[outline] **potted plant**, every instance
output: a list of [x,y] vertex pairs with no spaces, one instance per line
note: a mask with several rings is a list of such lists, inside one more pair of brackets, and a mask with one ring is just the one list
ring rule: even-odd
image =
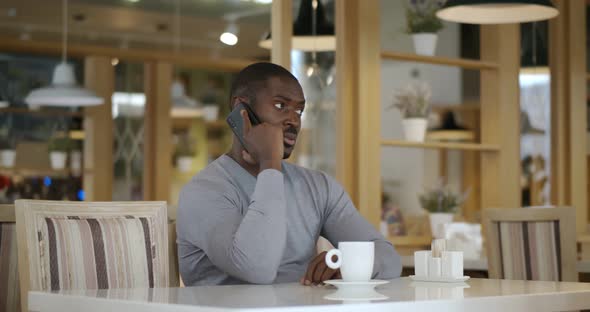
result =
[[70,148],[71,143],[69,138],[65,138],[56,138],[52,139],[49,143],[49,151],[50,161],[52,169],[57,170],[63,170],[66,164],[67,154]]
[[11,168],[14,166],[16,155],[15,145],[13,141],[7,138],[3,139],[0,139],[0,166],[7,168]]
[[442,21],[436,16],[436,12],[441,8],[445,1],[439,0],[410,0],[406,6],[406,21],[407,25],[406,32],[412,36],[414,43],[416,54],[432,56],[435,52],[437,39],[437,32],[443,28]]
[[419,83],[415,84],[410,84],[404,88],[396,91],[394,95],[393,106],[399,109],[403,118],[402,123],[405,137],[407,141],[423,142],[425,137],[427,126],[427,120],[430,109],[430,102],[431,92],[429,86],[425,83]]
[[192,167],[193,159],[196,154],[195,150],[191,141],[187,137],[183,137],[178,144],[176,150],[176,162],[178,170],[183,173],[190,172]]
[[453,216],[459,207],[465,200],[469,192],[462,194],[454,192],[446,185],[442,183],[438,183],[435,187],[428,189],[422,194],[418,195],[421,206],[430,213],[429,214],[431,229],[432,234],[434,238],[444,238],[444,224],[451,223],[453,219]]

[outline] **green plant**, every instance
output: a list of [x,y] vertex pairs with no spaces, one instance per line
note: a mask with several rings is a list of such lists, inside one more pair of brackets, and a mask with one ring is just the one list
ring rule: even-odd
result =
[[65,152],[69,151],[72,146],[72,141],[68,138],[62,137],[58,137],[60,138],[53,138],[49,143],[48,148],[50,152]]
[[419,200],[422,207],[424,209],[431,213],[454,213],[459,206],[465,201],[468,195],[468,191],[462,194],[454,192],[447,186],[442,183],[438,183],[435,187],[428,189],[424,193],[419,195]]
[[430,102],[431,94],[430,87],[425,83],[408,84],[405,88],[398,89],[394,94],[393,104],[389,107],[396,107],[402,114],[403,118],[427,118],[430,111]]
[[423,33],[435,33],[444,27],[441,20],[436,16],[436,12],[441,8],[445,1],[437,0],[412,0],[406,3],[406,32],[410,34]]

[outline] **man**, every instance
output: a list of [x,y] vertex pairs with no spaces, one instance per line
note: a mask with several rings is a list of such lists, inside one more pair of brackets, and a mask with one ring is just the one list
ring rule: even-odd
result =
[[324,261],[324,253],[316,255],[315,246],[319,236],[324,236],[334,245],[341,241],[375,241],[374,278],[392,278],[400,276],[401,259],[392,246],[365,220],[360,216],[345,191],[335,180],[324,173],[303,168],[281,161],[291,156],[301,125],[301,118],[305,105],[304,93],[296,78],[284,68],[271,63],[256,63],[245,68],[237,76],[232,86],[230,104],[232,108],[241,102],[249,104],[262,123],[252,127],[247,113],[243,112],[245,149],[235,137],[230,151],[214,161],[192,179],[181,191],[177,217],[178,252],[181,276],[186,285],[208,285],[250,283],[263,284],[291,282],[299,281],[306,285],[316,284],[339,276],[339,272],[328,268]]

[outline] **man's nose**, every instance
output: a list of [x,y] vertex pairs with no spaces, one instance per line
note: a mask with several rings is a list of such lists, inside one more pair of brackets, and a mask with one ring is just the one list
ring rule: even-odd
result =
[[289,110],[287,114],[287,116],[284,122],[287,125],[298,127],[301,121],[300,118],[301,118],[299,114],[294,110]]

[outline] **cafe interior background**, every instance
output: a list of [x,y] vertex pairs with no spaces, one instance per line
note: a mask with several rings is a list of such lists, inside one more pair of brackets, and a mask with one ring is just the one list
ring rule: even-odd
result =
[[[465,257],[479,258],[485,255],[481,225],[481,208],[567,205],[575,207],[580,257],[589,257],[588,240],[588,120],[587,107],[589,23],[590,2],[581,0],[553,0],[561,15],[549,21],[524,23],[506,28],[443,22],[424,40],[407,31],[412,8],[425,1],[379,0],[378,25],[367,23],[361,43],[369,42],[368,47],[334,33],[363,21],[346,18],[347,10],[338,13],[339,0],[319,0],[315,22],[310,13],[313,1],[295,0],[282,16],[290,16],[297,31],[309,31],[311,23],[317,23],[319,32],[303,34],[315,38],[303,48],[294,45],[291,49],[271,33],[272,51],[264,46],[271,24],[272,0],[46,0],[2,0],[0,10],[0,203],[9,204],[20,198],[81,201],[167,200],[170,218],[174,220],[179,191],[197,172],[228,150],[233,136],[226,124],[230,83],[238,70],[255,61],[272,61],[288,66],[302,84],[307,101],[300,138],[291,162],[332,174],[347,188],[360,212],[388,238],[403,255],[425,248],[435,236],[444,235],[465,251]],[[104,98],[104,104],[95,106],[29,106],[24,99],[34,90],[51,85],[55,69],[64,56],[73,67],[77,84]],[[427,98],[431,106],[422,117],[428,122],[424,139],[411,137],[409,124],[395,104],[404,94]],[[436,227],[431,215],[444,208],[455,222],[450,226]],[[503,78],[518,70],[518,82]],[[584,14],[568,14],[575,5]],[[66,21],[62,19],[64,2],[67,6]],[[441,204],[448,201],[455,203],[442,208]],[[344,15],[338,25],[337,14]]]

